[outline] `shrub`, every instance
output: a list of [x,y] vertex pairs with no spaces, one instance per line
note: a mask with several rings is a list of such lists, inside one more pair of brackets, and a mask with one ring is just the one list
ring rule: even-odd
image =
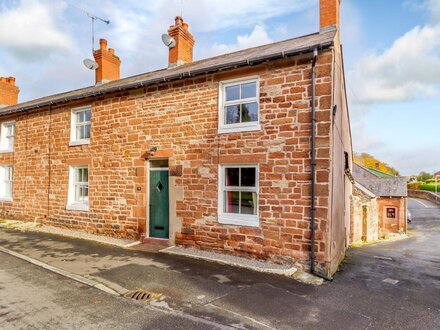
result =
[[437,184],[437,189],[435,188],[436,186],[435,184],[421,184],[419,189],[422,190],[430,191],[435,192],[435,191],[440,192],[440,184]]
[[411,190],[419,190],[420,188],[421,183],[419,182],[415,182],[407,184],[407,188]]

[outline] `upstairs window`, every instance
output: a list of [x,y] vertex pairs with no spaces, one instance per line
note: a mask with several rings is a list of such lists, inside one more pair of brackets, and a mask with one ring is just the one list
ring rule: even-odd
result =
[[0,147],[0,151],[9,152],[13,151],[14,150],[15,128],[15,123],[16,122],[13,121],[9,122],[5,122],[1,124],[1,132]]
[[67,209],[72,210],[88,211],[89,205],[89,185],[88,166],[71,166],[69,172],[69,183],[68,202]]
[[219,101],[219,133],[259,130],[259,81],[258,78],[220,82]]
[[222,166],[220,169],[220,177],[221,181],[219,191],[219,222],[226,224],[234,224],[248,226],[258,226],[258,167],[251,165],[243,165],[241,166]]
[[13,183],[13,167],[11,166],[0,166],[0,201],[12,201]]
[[85,107],[83,108],[73,109],[71,116],[71,138],[70,145],[74,145],[89,144],[90,142],[91,120],[91,107]]

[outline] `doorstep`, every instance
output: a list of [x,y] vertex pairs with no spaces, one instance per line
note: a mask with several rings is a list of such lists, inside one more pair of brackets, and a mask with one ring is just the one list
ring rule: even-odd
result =
[[141,251],[146,252],[152,252],[156,253],[166,248],[170,247],[171,241],[168,239],[153,238],[149,237],[151,238],[145,238],[141,239],[141,244],[135,245],[128,248],[131,250]]

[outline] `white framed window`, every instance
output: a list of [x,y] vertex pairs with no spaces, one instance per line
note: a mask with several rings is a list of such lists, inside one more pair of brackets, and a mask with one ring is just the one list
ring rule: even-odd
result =
[[71,130],[70,145],[75,145],[90,144],[91,118],[91,106],[73,109],[72,108],[71,117]]
[[221,224],[231,224],[245,226],[250,226],[259,227],[259,216],[258,205],[259,187],[258,183],[259,173],[259,169],[258,165],[219,165],[219,178],[218,219]]
[[3,122],[1,125],[0,149],[0,151],[5,152],[10,152],[14,151],[15,129],[15,121],[11,121],[7,122]]
[[231,80],[220,82],[219,87],[219,125],[218,132],[221,133],[261,130],[259,122],[259,77],[251,77],[251,78]]
[[69,169],[69,179],[68,202],[67,209],[70,210],[89,211],[89,179],[88,166],[71,166]]
[[13,166],[9,165],[5,165],[7,166],[0,166],[0,201],[12,201],[13,193]]

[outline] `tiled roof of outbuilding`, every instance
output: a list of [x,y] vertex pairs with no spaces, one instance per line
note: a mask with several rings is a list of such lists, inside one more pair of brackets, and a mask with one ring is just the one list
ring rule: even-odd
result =
[[364,167],[354,163],[353,166],[353,176],[356,182],[357,182],[378,196],[385,197],[407,197],[407,186],[405,177],[383,177],[376,175]]
[[0,110],[0,115],[9,114],[31,109],[88,97],[130,89],[167,81],[177,80],[197,75],[258,64],[263,62],[301,54],[309,52],[315,48],[324,49],[332,46],[336,33],[336,29],[313,34],[243,50],[197,61],[176,67],[159,70],[130,77],[114,81],[108,83],[44,97],[22,103],[12,106],[5,107]]

